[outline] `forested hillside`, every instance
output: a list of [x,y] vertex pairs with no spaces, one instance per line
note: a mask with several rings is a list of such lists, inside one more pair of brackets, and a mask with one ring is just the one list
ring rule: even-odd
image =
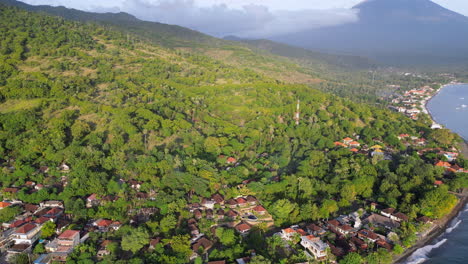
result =
[[[96,251],[104,238],[114,244],[109,254],[99,260],[106,263],[187,263],[191,255],[200,251],[191,249],[188,221],[194,215],[186,207],[219,193],[226,199],[251,195],[260,201],[275,222],[269,226],[260,225],[247,236],[240,236],[227,227],[213,233],[214,220],[207,218],[200,219],[197,228],[215,243],[208,256],[210,260],[226,259],[229,263],[254,249],[273,263],[297,263],[305,257],[288,250],[275,250],[280,245],[265,236],[267,230],[303,221],[309,222],[330,217],[374,201],[404,212],[412,219],[422,215],[437,219],[453,207],[457,199],[446,191],[466,186],[466,174],[453,173],[444,178],[444,185],[434,189],[434,181],[443,177],[443,169],[432,165],[440,157],[435,154],[417,155],[422,146],[399,140],[400,133],[428,139],[424,147],[450,149],[458,139],[446,130],[430,130],[424,119],[413,121],[399,114],[323,93],[301,84],[287,84],[243,66],[236,67],[203,55],[161,47],[138,36],[99,25],[76,22],[0,5],[0,159],[2,166],[0,177],[2,188],[19,188],[13,195],[2,192],[4,199],[15,199],[34,204],[47,200],[62,200],[73,224],[68,228],[81,229],[89,220],[103,218],[122,223],[120,230],[104,233],[92,233],[86,243],[79,245],[68,259],[69,263],[89,263],[96,260]],[[403,245],[408,246],[414,239],[414,226],[409,223],[398,231]],[[110,202],[87,208],[85,199],[93,194],[111,198]],[[346,137],[355,138],[361,147],[357,152],[335,143]],[[371,147],[377,144],[383,145],[388,156],[371,155]],[[153,251],[147,249],[151,238],[159,238],[160,242]],[[300,103],[300,117],[296,126],[294,116],[298,99]],[[44,188],[31,190],[27,182],[41,183]],[[150,208],[155,210],[141,219],[140,211]],[[468,168],[467,161],[460,156],[457,163]]]

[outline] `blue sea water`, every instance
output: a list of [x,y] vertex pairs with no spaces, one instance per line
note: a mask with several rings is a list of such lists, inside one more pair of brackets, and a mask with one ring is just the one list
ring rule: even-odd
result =
[[[421,263],[430,264],[468,264],[468,205],[459,214],[450,224],[449,228],[442,235],[435,239],[427,246],[419,249],[410,256],[404,263],[409,264],[417,264]],[[446,87],[427,104],[428,108],[436,122],[445,126],[458,134],[468,141],[468,84],[461,85],[451,85]]]

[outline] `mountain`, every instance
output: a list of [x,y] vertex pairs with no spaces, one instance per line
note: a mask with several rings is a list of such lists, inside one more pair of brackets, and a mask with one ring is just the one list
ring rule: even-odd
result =
[[377,63],[364,57],[315,52],[304,49],[267,40],[252,40],[248,41],[234,37],[226,39],[218,39],[199,32],[178,26],[140,20],[129,14],[123,13],[98,13],[88,12],[62,7],[54,7],[45,5],[37,6],[30,5],[14,0],[0,0],[0,3],[30,11],[44,13],[75,21],[98,24],[126,34],[129,38],[150,42],[156,45],[182,52],[189,52],[195,54],[200,54],[222,62],[236,68],[242,67],[282,82],[306,84],[314,88],[348,97],[358,101],[375,100],[378,89],[385,85],[373,86],[370,81],[364,84],[362,80],[369,80],[368,70],[373,68]]
[[428,0],[367,0],[353,7],[358,13],[359,18],[357,22],[311,30],[272,38],[273,40],[310,49],[332,52],[339,52],[372,57],[390,63],[421,63],[446,63],[463,62],[468,60],[468,18],[444,8]]

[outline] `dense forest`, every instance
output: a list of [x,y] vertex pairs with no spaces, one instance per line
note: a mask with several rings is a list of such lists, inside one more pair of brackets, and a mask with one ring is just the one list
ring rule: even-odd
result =
[[[227,199],[250,195],[255,196],[272,216],[275,225],[269,229],[328,218],[374,201],[405,213],[412,219],[422,215],[437,219],[447,213],[456,203],[456,197],[448,192],[468,186],[468,174],[460,173],[445,176],[443,186],[434,189],[434,181],[444,178],[444,170],[433,165],[440,157],[433,153],[417,155],[421,147],[399,141],[398,135],[407,134],[428,139],[426,148],[449,148],[457,146],[458,138],[446,130],[430,130],[427,118],[415,121],[387,110],[358,103],[316,90],[302,84],[289,84],[241,65],[237,67],[204,55],[158,46],[142,37],[95,24],[86,24],[0,5],[0,160],[3,164],[0,176],[2,188],[21,187],[14,198],[34,204],[47,200],[64,200],[66,213],[72,216],[75,228],[82,226],[90,219],[106,218],[123,223],[123,227],[112,233],[93,233],[85,244],[80,244],[66,263],[93,263],[97,244],[104,239],[112,240],[111,253],[103,258],[101,263],[187,263],[192,253],[186,221],[193,216],[185,207],[218,193]],[[297,263],[304,257],[291,251],[280,251],[277,239],[264,235],[270,231],[263,225],[244,238],[231,229],[221,228],[211,232],[214,221],[203,219],[198,224],[201,231],[218,244],[208,255],[210,260],[225,259],[229,261],[244,256],[254,249],[259,256],[253,263]],[[362,146],[384,145],[392,155],[390,159],[353,152],[334,143],[346,137],[356,138]],[[85,198],[94,193],[114,197],[112,202],[91,208],[85,206]],[[408,247],[414,240],[414,226],[410,223],[400,229],[401,244]],[[145,221],[133,221],[138,210],[155,207],[158,211]],[[154,251],[142,250],[154,236],[163,238]],[[45,188],[32,192],[24,186],[29,181],[43,184]],[[0,213],[5,222],[18,213],[14,208]],[[66,163],[71,171],[64,176],[58,167]],[[130,181],[141,182],[141,190],[132,189]],[[462,167],[468,167],[468,161],[461,157],[456,162]],[[300,116],[297,126],[294,117],[299,100]],[[145,194],[152,199],[139,199],[137,192]],[[46,173],[41,167],[51,168]]]

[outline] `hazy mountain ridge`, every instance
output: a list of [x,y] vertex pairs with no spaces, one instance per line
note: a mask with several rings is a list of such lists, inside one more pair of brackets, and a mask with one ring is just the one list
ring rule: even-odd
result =
[[353,7],[360,10],[358,22],[297,33],[271,38],[274,40],[310,49],[322,50],[332,52],[343,52],[371,57],[384,60],[391,63],[445,63],[462,62],[468,60],[468,18],[444,8],[428,0],[407,1],[403,0],[370,0]]

